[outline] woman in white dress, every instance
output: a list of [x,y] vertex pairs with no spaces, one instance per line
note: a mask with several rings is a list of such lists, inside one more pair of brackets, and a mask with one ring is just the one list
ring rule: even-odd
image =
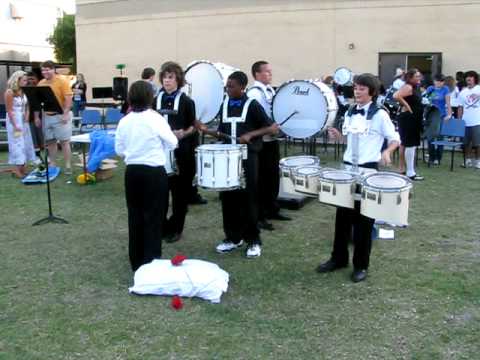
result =
[[28,114],[27,99],[21,88],[27,85],[27,77],[25,71],[16,71],[11,76],[7,83],[7,89],[4,94],[7,117],[7,130],[9,153],[9,164],[14,165],[13,173],[19,178],[23,178],[26,174],[26,162],[36,160],[28,119]]

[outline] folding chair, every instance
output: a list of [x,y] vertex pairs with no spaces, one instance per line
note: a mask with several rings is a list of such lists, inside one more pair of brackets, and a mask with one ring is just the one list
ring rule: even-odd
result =
[[[464,121],[458,119],[452,118],[446,122],[443,122],[440,132],[440,136],[449,137],[459,137],[461,141],[439,140],[431,142],[434,145],[447,147],[451,147],[451,163],[450,170],[453,171],[454,163],[454,155],[456,148],[463,145],[463,138],[465,135],[465,125]],[[465,151],[464,153],[464,162],[465,160]]]
[[82,112],[82,116],[80,128],[80,133],[90,132],[96,129],[101,127],[102,123],[102,118],[101,114],[99,110],[91,109],[86,109]]
[[108,125],[118,125],[118,123],[123,116],[123,115],[120,111],[120,109],[114,108],[108,108],[106,112],[105,124],[108,128]]

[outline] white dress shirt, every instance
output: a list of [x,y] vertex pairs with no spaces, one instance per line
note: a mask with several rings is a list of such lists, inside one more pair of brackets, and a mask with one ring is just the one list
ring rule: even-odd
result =
[[166,162],[166,157],[165,152],[175,148],[178,144],[178,140],[171,130],[166,120],[154,110],[149,109],[141,112],[131,112],[121,119],[116,130],[115,143],[115,149],[118,155],[122,156],[127,165],[131,165],[164,166]]
[[351,116],[345,115],[344,129],[347,133],[347,148],[343,158],[345,162],[353,163],[353,134],[347,131],[348,129],[360,129],[361,133],[358,135],[359,139],[358,165],[374,162],[379,162],[381,159],[381,150],[385,139],[387,139],[389,144],[394,141],[400,142],[400,138],[388,114],[385,110],[381,109],[377,111],[371,120],[367,120],[367,113],[372,102],[361,107],[357,106],[358,109],[364,109],[365,115],[357,114]]
[[[265,112],[270,119],[274,118],[273,117],[272,110],[272,105],[274,94],[275,96],[275,91],[271,85],[266,85],[259,81],[255,81],[253,85],[251,86],[247,92],[247,96],[254,99],[258,101],[265,111]],[[269,135],[263,135],[263,141],[269,142],[277,139]]]

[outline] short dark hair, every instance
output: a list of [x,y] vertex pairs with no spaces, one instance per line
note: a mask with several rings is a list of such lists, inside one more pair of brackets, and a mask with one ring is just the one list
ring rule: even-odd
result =
[[369,95],[373,97],[374,98],[378,97],[380,86],[380,82],[376,76],[372,74],[368,73],[363,73],[365,74],[356,75],[353,80],[354,84],[368,87],[369,91]]
[[148,67],[144,69],[143,70],[141,76],[141,77],[143,80],[147,80],[153,76],[155,75],[155,70],[152,68]]
[[434,77],[434,81],[445,81],[445,79],[444,75],[440,73],[441,74],[436,74]]
[[153,100],[153,90],[151,85],[143,80],[140,80],[133,83],[130,87],[128,94],[128,102],[134,112],[140,112],[146,110],[152,106]]
[[181,66],[177,63],[172,61],[169,61],[164,63],[161,67],[159,77],[160,82],[162,82],[162,79],[165,77],[166,73],[174,73],[176,78],[177,83],[179,88],[183,87],[185,85],[185,81],[184,72]]
[[52,61],[50,60],[48,60],[41,63],[41,68],[49,68],[54,69],[56,68],[56,64]]
[[28,73],[27,71],[27,77],[34,77],[38,79],[39,78],[38,74],[33,71],[29,71]]
[[477,84],[479,83],[479,76],[477,72],[472,70],[465,72],[464,76],[465,80],[467,77],[473,77],[476,85]]
[[236,71],[229,75],[228,79],[236,81],[240,86],[245,88],[248,84],[248,78],[246,74],[244,72],[240,71]]
[[267,65],[269,64],[267,61],[261,60],[254,63],[251,68],[251,73],[254,79],[256,79],[256,74],[260,72],[261,72],[261,68],[263,65]]

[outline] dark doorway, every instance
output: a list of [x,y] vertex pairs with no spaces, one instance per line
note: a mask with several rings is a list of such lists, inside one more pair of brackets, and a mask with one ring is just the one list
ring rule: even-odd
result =
[[442,53],[379,53],[379,77],[383,84],[387,87],[391,85],[394,79],[396,69],[399,68],[405,69],[416,68],[420,70],[424,76],[424,85],[430,85],[434,76],[442,71]]

